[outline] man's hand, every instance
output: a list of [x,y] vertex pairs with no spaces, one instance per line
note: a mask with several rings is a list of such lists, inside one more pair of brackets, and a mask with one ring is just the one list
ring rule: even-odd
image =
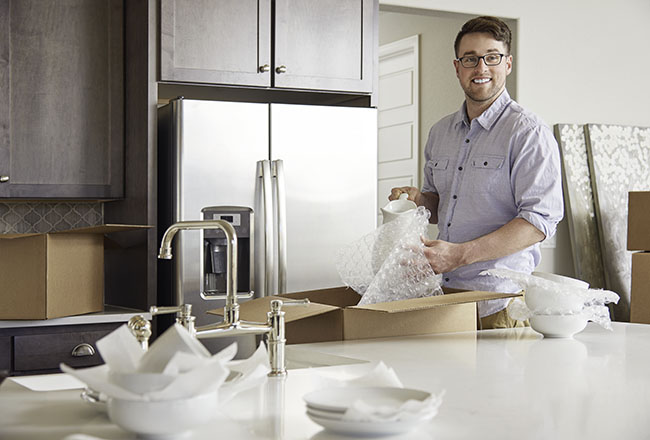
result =
[[452,243],[440,240],[428,240],[423,238],[421,239],[425,246],[424,250],[424,254],[435,273],[440,274],[452,271],[465,264],[465,252],[463,244]]
[[390,201],[394,200],[398,200],[400,195],[404,193],[408,194],[408,200],[414,201],[417,205],[421,194],[418,188],[414,187],[406,186],[408,187],[400,187],[392,188],[391,193],[388,198]]
[[425,246],[424,253],[434,272],[438,274],[454,270],[461,266],[503,257],[515,253],[543,240],[545,237],[543,233],[523,218],[516,218],[490,233],[473,240],[462,243],[455,243],[439,240],[431,240],[421,239]]

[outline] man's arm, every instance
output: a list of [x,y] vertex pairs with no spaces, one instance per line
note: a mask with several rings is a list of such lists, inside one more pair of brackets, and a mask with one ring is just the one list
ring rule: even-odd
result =
[[423,240],[425,247],[425,255],[435,273],[442,273],[449,272],[459,267],[477,262],[491,260],[513,254],[543,240],[545,236],[540,230],[524,219],[520,218],[515,218],[498,229],[490,233],[467,242],[461,243],[455,243],[439,240]]

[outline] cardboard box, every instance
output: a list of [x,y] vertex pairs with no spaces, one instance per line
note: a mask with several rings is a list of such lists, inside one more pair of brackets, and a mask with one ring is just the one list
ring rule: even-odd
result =
[[150,227],[127,225],[103,225],[43,234],[36,233],[18,234],[0,234],[0,320],[22,319],[26,320],[47,319],[102,311],[104,304],[104,234]]
[[629,192],[628,205],[628,223],[627,246],[627,250],[637,250],[650,251],[650,191],[642,192]]
[[[300,292],[260,298],[240,303],[240,319],[255,322],[265,322],[270,306],[270,300],[280,298],[299,299],[308,298],[312,303],[308,306],[284,306],[286,338],[288,343],[303,343],[387,337],[476,330],[476,302],[482,300],[516,297],[522,295],[474,291],[462,291],[446,289],[447,294],[432,297],[411,299],[361,306],[357,306],[360,296],[352,289],[342,287],[328,289]],[[223,315],[223,309],[209,311],[214,314]]]
[[632,253],[631,298],[631,307],[630,322],[650,324],[650,252]]

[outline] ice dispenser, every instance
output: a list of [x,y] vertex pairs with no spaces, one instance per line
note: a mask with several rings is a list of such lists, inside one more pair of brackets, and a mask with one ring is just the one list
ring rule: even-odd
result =
[[[237,280],[238,294],[243,296],[252,292],[254,284],[254,269],[253,265],[254,247],[254,231],[253,210],[248,207],[227,206],[203,207],[202,212],[203,220],[224,220],[230,223],[235,229],[238,241],[237,270]],[[217,295],[224,295],[226,291],[227,259],[227,244],[226,237],[223,231],[219,229],[208,229],[203,231],[203,256],[202,260],[203,292],[206,296]]]

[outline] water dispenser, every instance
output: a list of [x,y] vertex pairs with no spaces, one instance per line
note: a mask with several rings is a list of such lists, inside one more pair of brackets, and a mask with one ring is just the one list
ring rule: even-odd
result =
[[[236,230],[238,240],[237,271],[237,280],[238,293],[244,295],[252,292],[254,284],[254,269],[253,265],[254,249],[254,231],[253,210],[248,207],[226,206],[203,207],[202,212],[203,220],[224,220],[230,223]],[[215,295],[224,295],[226,291],[227,253],[227,244],[224,232],[218,229],[203,230],[203,256],[202,260],[203,292],[206,296]]]

